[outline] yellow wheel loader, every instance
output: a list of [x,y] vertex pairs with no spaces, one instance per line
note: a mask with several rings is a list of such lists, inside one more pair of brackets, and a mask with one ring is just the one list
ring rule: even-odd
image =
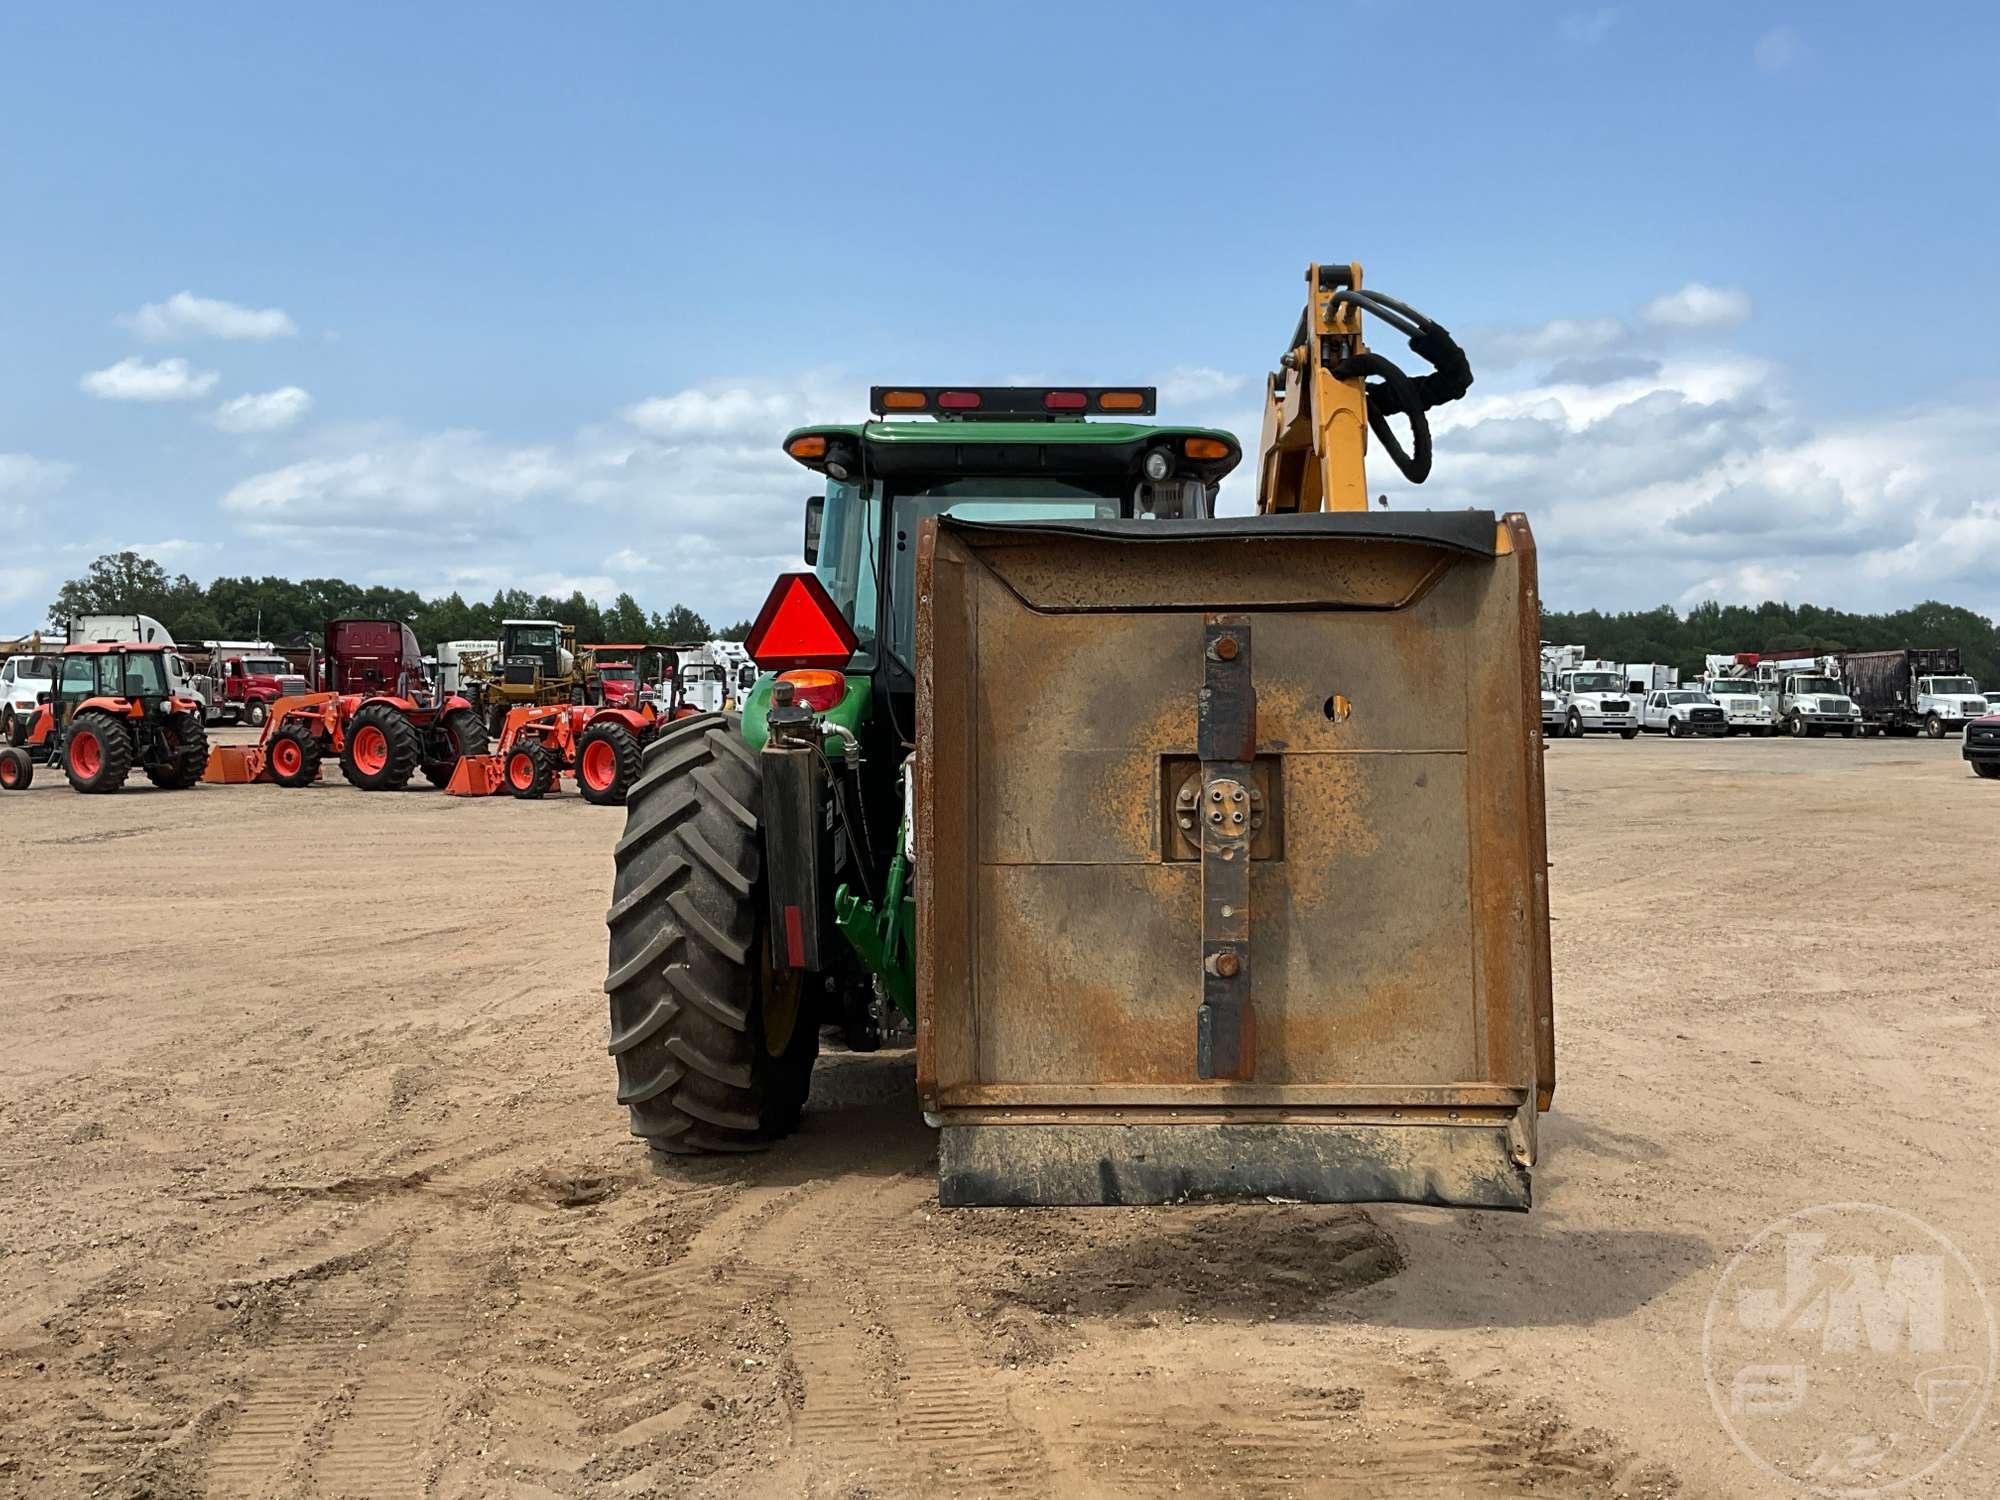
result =
[[[1309,268],[1305,309],[1268,385],[1255,516],[1216,517],[1214,498],[1242,451],[1227,432],[1153,424],[1149,388],[875,387],[870,422],[796,430],[785,449],[825,483],[806,513],[807,573],[780,578],[747,643],[763,674],[740,714],[707,714],[666,728],[630,796],[610,918],[611,1047],[634,1132],[664,1152],[753,1148],[797,1127],[823,1022],[865,1047],[891,1007],[915,1024],[920,1103],[939,1135],[944,1204],[1127,1204],[1258,1198],[1528,1208],[1537,1123],[1554,1086],[1534,545],[1524,518],[1472,509],[1371,511],[1363,457],[1371,431],[1413,483],[1430,471],[1429,409],[1465,394],[1472,374],[1449,334],[1345,265]],[[1432,369],[1413,378],[1363,342],[1364,315],[1390,325]]]

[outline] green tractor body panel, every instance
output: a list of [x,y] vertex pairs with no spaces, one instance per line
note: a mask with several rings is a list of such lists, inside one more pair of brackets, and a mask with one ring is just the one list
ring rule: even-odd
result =
[[[823,720],[860,735],[872,717],[873,700],[871,680],[867,675],[848,675],[845,695],[841,702],[821,715]],[[776,679],[775,674],[764,672],[753,685],[742,706],[742,734],[751,749],[762,750],[768,738],[767,718],[771,705],[771,695]]]

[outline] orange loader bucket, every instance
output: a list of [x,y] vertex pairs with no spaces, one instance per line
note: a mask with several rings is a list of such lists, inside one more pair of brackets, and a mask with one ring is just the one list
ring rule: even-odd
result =
[[202,777],[204,782],[215,784],[244,784],[269,779],[261,746],[227,745],[212,747]]
[[483,796],[495,794],[502,789],[502,759],[498,754],[460,757],[445,789],[447,794],[462,796]]

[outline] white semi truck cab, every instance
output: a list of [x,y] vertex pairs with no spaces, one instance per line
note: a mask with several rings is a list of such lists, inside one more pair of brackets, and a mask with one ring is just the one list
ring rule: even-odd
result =
[[1563,731],[1567,736],[1611,731],[1630,741],[1639,734],[1638,701],[1629,693],[1625,673],[1619,665],[1588,665],[1559,673],[1555,689],[1563,720]]

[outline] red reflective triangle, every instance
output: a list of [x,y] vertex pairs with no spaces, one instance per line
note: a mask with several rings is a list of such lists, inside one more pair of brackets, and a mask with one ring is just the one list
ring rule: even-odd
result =
[[818,578],[813,573],[788,573],[777,579],[746,639],[746,651],[761,669],[845,668],[857,648],[859,639]]

